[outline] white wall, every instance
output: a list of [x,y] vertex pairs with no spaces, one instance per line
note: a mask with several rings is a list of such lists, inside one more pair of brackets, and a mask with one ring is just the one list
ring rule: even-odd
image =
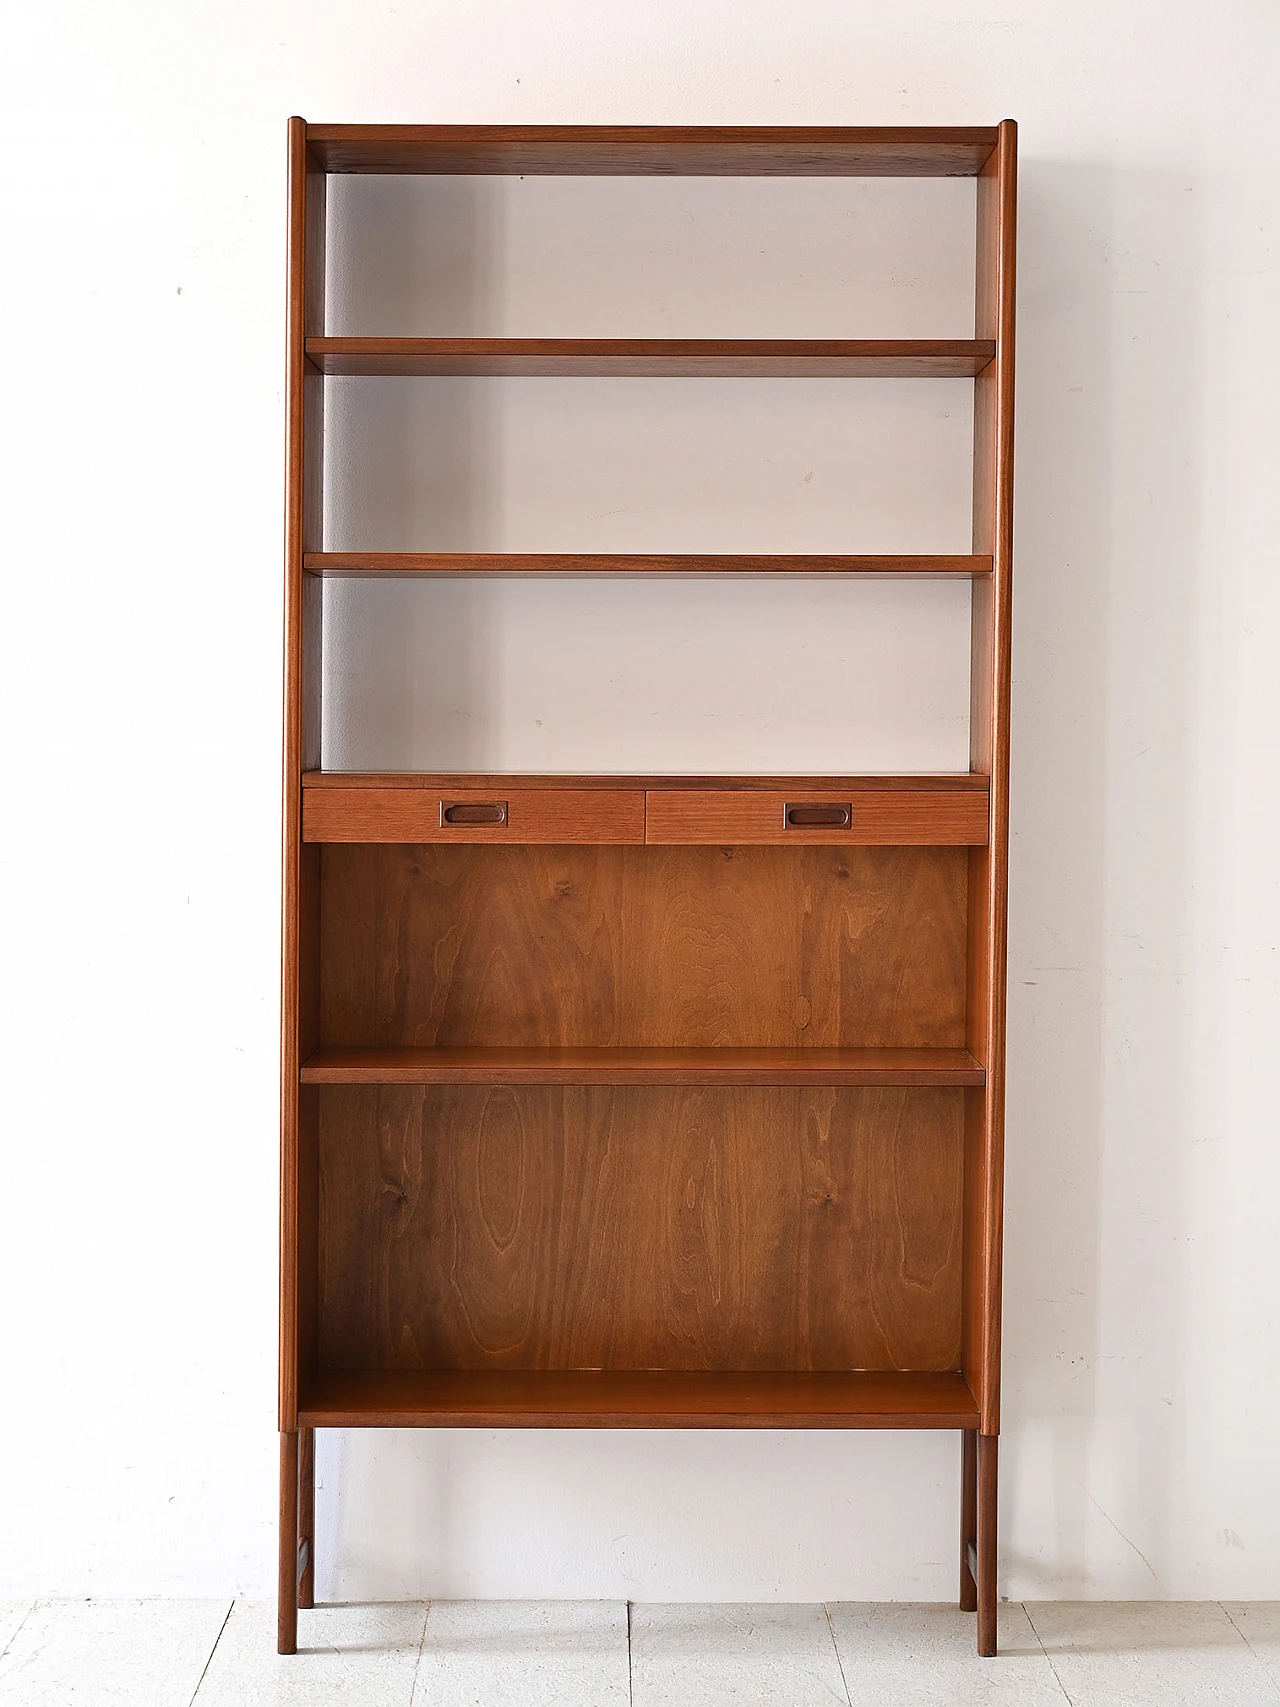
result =
[[[1277,908],[1276,136],[1279,14],[1264,0],[162,5],[53,0],[12,14],[4,76],[7,829],[0,844],[6,914],[0,1589],[44,1593],[268,1591],[273,1578],[275,1113],[284,119],[905,123],[1022,122],[1012,939],[1002,1588],[1010,1595],[1280,1595]],[[957,1453],[951,1436],[378,1434],[323,1437],[319,1585],[325,1594],[948,1597],[953,1593]],[[749,658],[855,618],[875,651],[925,623],[931,723],[912,731],[891,672],[842,726],[860,754],[954,738],[956,590],[856,589],[782,613],[760,592],[740,606]],[[598,519],[588,506],[539,515],[514,500],[522,486],[520,400],[476,407],[462,528],[548,530]],[[360,662],[390,623],[364,588],[348,603],[331,658],[333,746],[383,737],[415,752],[436,737],[440,695],[407,725],[379,724]],[[486,715],[470,752],[532,752],[530,679],[513,702],[494,696],[519,592],[453,593]],[[840,305],[813,295],[803,270],[699,299],[704,261],[624,307],[637,332],[716,309],[726,331],[804,300],[820,318]],[[804,493],[804,418],[764,421],[782,434],[771,461],[751,427],[743,447],[773,470],[764,517],[836,526],[843,491],[834,453]],[[518,249],[519,206],[441,204],[441,219],[479,206],[470,278],[492,281]],[[839,219],[814,217],[852,303],[854,263],[927,252],[931,217],[841,256]],[[751,702],[728,731],[697,719],[697,739],[747,765],[762,738]],[[920,524],[952,527],[940,406]],[[661,642],[663,611],[596,607],[592,645],[623,613],[641,650]],[[668,584],[670,622],[707,621],[708,593]],[[663,536],[709,524],[694,482]],[[394,463],[398,516],[416,526],[413,463]],[[420,588],[391,624],[430,643]],[[839,417],[839,449],[866,444],[859,402]],[[574,709],[558,703],[545,748],[574,738]],[[713,198],[685,230],[733,232]],[[334,469],[335,530],[359,520]],[[620,496],[633,519],[661,490],[641,484]],[[366,216],[372,241],[397,236],[386,207]],[[429,453],[435,423],[395,405]]]

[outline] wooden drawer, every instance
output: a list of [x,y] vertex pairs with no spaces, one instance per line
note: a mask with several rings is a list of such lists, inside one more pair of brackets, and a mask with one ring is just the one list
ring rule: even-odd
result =
[[438,790],[399,787],[365,788],[306,788],[303,800],[303,840],[313,842],[394,843],[555,843],[638,844],[644,841],[644,793],[639,790],[554,789]]
[[888,789],[846,790],[842,792],[772,792],[760,790],[650,791],[647,795],[645,840],[651,844],[940,845],[982,845],[988,843],[989,797],[985,789],[941,790]]

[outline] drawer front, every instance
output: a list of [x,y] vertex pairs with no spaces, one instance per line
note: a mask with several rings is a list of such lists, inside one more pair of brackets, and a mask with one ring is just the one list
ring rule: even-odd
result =
[[826,793],[778,793],[761,790],[651,791],[647,794],[646,841],[652,844],[789,845],[985,845],[989,839],[987,790],[867,790]]
[[310,842],[401,843],[642,843],[644,839],[644,793],[638,790],[599,790],[503,789],[484,791],[455,790],[449,793],[397,787],[393,788],[307,788],[303,800],[303,839]]

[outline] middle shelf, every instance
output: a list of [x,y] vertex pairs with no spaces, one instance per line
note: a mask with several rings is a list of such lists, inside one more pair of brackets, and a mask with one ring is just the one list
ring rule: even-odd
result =
[[723,339],[367,337],[309,337],[305,345],[309,366],[327,376],[706,377],[975,378],[995,357],[994,339],[833,340]]
[[972,1054],[963,1048],[605,1047],[330,1047],[318,1050],[301,1065],[301,1082],[314,1085],[441,1084],[521,1085],[529,1084],[812,1086],[847,1087],[982,1086],[986,1072]]

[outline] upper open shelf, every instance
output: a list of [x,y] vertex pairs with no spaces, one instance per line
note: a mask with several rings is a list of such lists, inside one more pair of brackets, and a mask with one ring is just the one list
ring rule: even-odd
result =
[[977,176],[996,149],[996,127],[763,127],[344,125],[310,124],[305,129],[310,157],[329,173],[611,176],[819,176],[936,177]]
[[350,377],[440,376],[453,377],[544,377],[973,378],[995,358],[994,339],[930,340],[627,339],[395,337],[310,337],[305,344],[308,361],[324,375]]
[[990,575],[993,561],[989,555],[857,556],[817,555],[542,553],[464,553],[312,552],[304,555],[303,566],[307,572],[324,577],[423,578],[446,576],[669,576],[760,576],[767,575],[884,577],[888,576],[963,577]]

